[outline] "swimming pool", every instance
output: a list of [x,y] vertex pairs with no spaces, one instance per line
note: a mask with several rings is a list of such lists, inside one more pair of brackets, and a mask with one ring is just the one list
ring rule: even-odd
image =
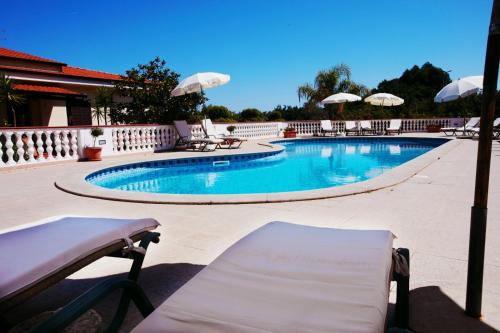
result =
[[238,194],[254,194],[303,191],[336,187],[359,182],[376,177],[441,145],[448,140],[440,139],[402,138],[328,138],[324,139],[304,139],[275,141],[271,143],[283,146],[284,150],[265,153],[243,154],[212,157],[200,157],[137,163],[104,169],[91,174],[84,179],[91,184],[110,189],[136,192],[197,195]]

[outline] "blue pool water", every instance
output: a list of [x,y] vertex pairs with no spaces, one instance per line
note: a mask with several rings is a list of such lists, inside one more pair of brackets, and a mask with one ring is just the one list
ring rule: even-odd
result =
[[286,148],[281,152],[194,158],[137,163],[102,170],[87,176],[86,180],[91,183],[106,188],[130,191],[177,194],[236,194],[285,192],[318,189],[350,184],[366,180],[380,175],[390,169],[398,166],[440,145],[446,141],[442,139],[380,138],[332,138],[330,139],[314,139],[283,141],[274,141]]

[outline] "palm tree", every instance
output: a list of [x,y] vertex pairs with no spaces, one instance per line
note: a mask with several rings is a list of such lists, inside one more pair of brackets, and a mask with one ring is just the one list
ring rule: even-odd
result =
[[17,127],[16,114],[14,107],[20,105],[24,103],[26,99],[16,90],[15,90],[12,79],[9,78],[3,74],[0,74],[0,102],[5,102],[8,110],[9,108],[12,113],[13,117],[13,126]]
[[113,97],[114,89],[102,86],[97,88],[95,97],[94,98],[94,105],[95,111],[94,109],[93,115],[97,120],[98,126],[100,122],[100,118],[104,118],[105,124],[107,126],[107,114],[108,108],[112,107],[113,103]]
[[[315,78],[314,85],[307,83],[298,87],[298,91],[299,102],[303,99],[305,100],[304,107],[309,110],[313,110],[316,104],[320,102],[327,97],[333,94],[341,92],[353,93],[363,96],[369,92],[368,88],[361,84],[356,83],[351,80],[351,71],[348,65],[341,63],[328,70],[322,70],[318,72]],[[343,109],[343,104],[339,104],[339,109],[340,113]],[[331,111],[329,106],[327,111]]]

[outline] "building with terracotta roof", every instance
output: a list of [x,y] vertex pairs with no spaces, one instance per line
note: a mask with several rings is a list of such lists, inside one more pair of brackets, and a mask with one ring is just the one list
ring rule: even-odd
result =
[[[23,105],[16,107],[17,126],[56,126],[91,125],[96,121],[92,117],[90,102],[95,94],[97,88],[101,86],[113,87],[116,82],[122,79],[120,75],[70,66],[65,63],[25,53],[4,48],[0,48],[0,72],[14,80],[14,87],[27,99]],[[0,104],[0,127],[6,124],[12,124],[12,113],[7,111],[7,106]]]

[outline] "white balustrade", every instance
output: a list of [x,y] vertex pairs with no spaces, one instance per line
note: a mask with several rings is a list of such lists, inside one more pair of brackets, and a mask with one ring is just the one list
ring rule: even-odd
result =
[[[90,127],[80,128],[64,128],[0,128],[0,167],[5,167],[61,160],[77,160],[86,145],[92,145],[93,141],[90,136]],[[103,144],[103,156],[121,154],[169,150],[174,147],[177,137],[175,128],[171,125],[124,125],[105,127],[105,140],[109,142]],[[320,121],[291,121],[289,122],[260,122],[215,124],[219,130],[224,130],[230,125],[235,127],[233,135],[251,139],[274,138],[282,136],[282,130],[289,126],[295,128],[298,135],[305,136],[314,135],[320,131]],[[426,118],[422,119],[402,119],[402,132],[425,132],[428,126],[436,124],[442,127],[459,126],[463,125],[463,118]],[[384,132],[390,123],[390,119],[370,120],[372,128],[379,132]],[[191,130],[194,136],[199,137],[206,136],[200,124],[191,125]],[[332,121],[332,127],[340,132],[345,131],[345,121]]]

